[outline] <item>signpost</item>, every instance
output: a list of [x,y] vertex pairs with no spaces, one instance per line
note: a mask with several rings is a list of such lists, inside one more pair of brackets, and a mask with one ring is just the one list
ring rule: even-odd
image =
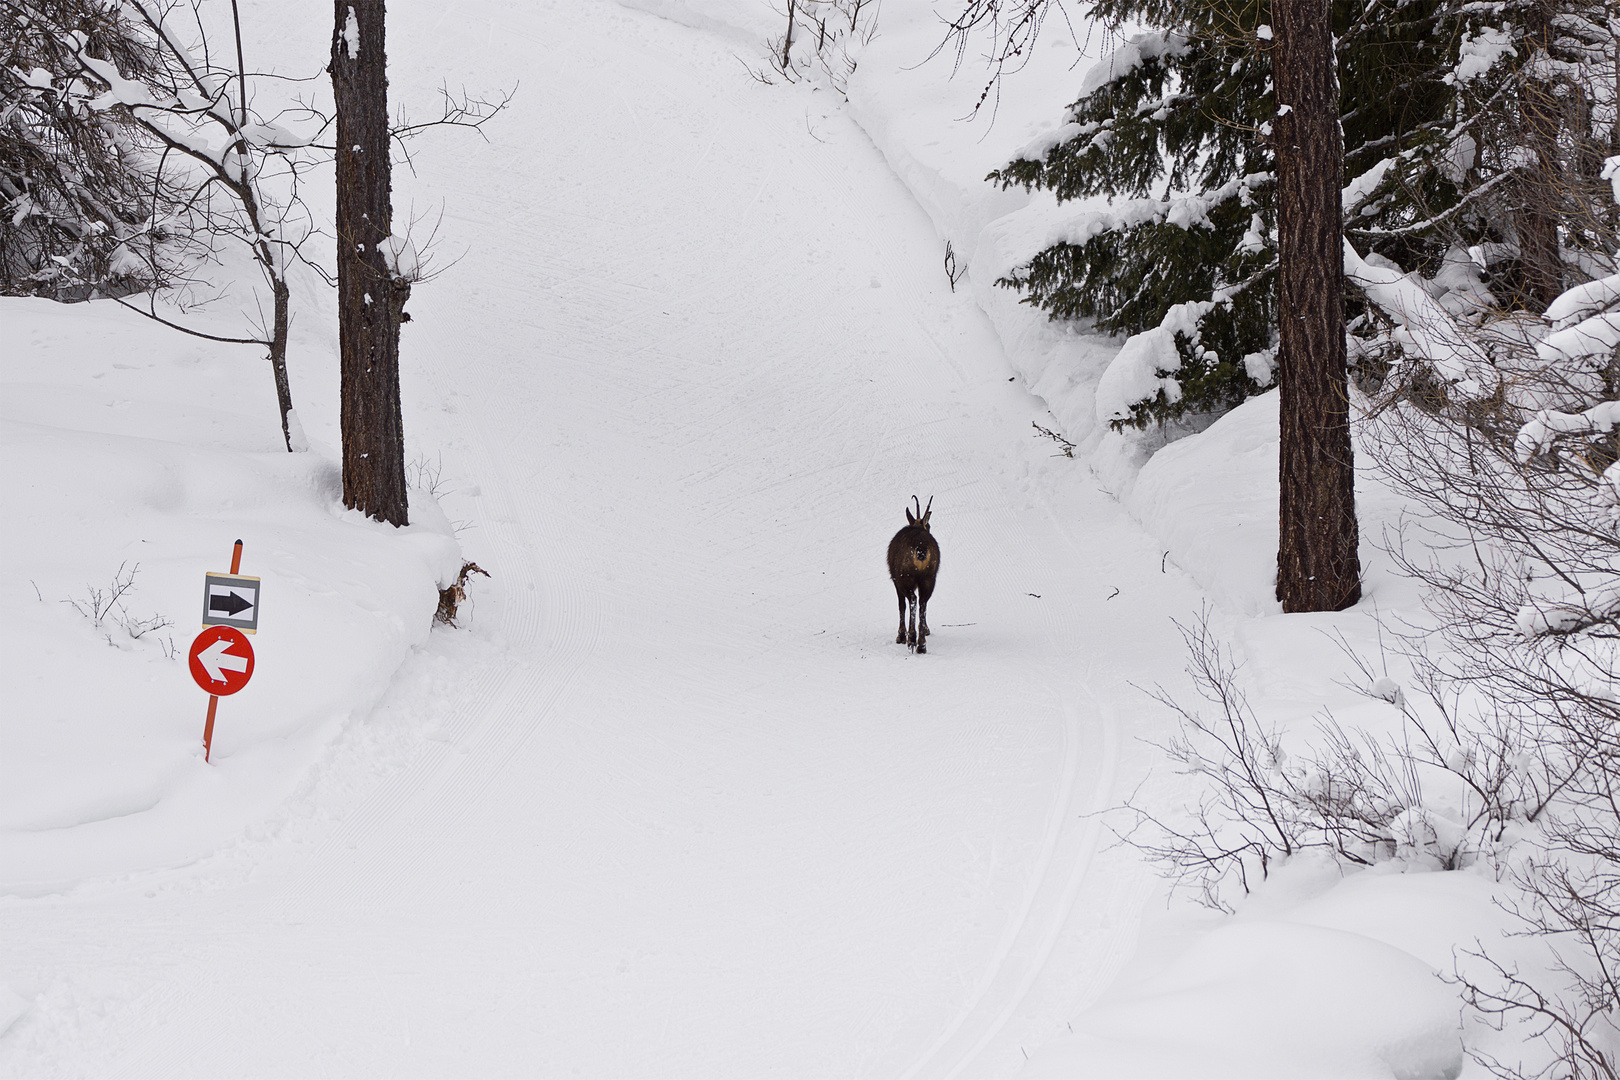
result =
[[255,633],[258,626],[260,578],[239,576],[243,544],[239,539],[234,546],[230,574],[206,573],[203,606],[203,632],[194,640],[189,653],[189,668],[195,681],[210,696],[204,732],[205,761],[210,760],[212,736],[219,697],[233,694],[244,688],[253,674],[255,659],[252,647],[246,635]]

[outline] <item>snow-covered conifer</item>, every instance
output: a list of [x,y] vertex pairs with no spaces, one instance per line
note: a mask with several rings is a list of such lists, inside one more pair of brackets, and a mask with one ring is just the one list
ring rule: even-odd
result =
[[[1115,26],[1144,25],[1084,78],[1063,126],[990,177],[994,182],[1050,190],[1060,202],[1086,200],[1049,246],[1002,279],[1055,318],[1085,318],[1106,332],[1151,336],[1120,356],[1133,370],[1110,373],[1098,401],[1113,427],[1143,426],[1192,412],[1222,411],[1272,382],[1274,357],[1276,248],[1274,130],[1290,106],[1275,99],[1269,54],[1274,46],[1269,7],[1219,0],[1103,0],[1094,12]],[[1344,211],[1350,258],[1409,284],[1454,314],[1514,308],[1538,312],[1565,287],[1612,270],[1613,208],[1596,198],[1603,155],[1614,153],[1614,63],[1620,20],[1599,0],[1466,6],[1453,0],[1357,0],[1333,8],[1345,147]],[[1351,359],[1377,368],[1403,356],[1389,332],[1402,318],[1353,287],[1346,310],[1358,344]],[[1025,0],[1024,8],[1043,9],[1050,0]],[[1351,265],[1352,286],[1367,286]]]

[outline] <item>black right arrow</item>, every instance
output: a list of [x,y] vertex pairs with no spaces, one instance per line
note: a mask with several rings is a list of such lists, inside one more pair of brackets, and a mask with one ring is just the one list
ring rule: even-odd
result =
[[227,616],[233,617],[254,605],[233,591],[223,596],[215,594],[210,597],[209,611],[214,612],[224,612]]

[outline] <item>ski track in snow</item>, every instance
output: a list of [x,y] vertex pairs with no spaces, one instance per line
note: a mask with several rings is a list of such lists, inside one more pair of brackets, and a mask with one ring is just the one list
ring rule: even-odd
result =
[[[508,1074],[945,1077],[1011,1075],[1027,1040],[1051,1037],[1124,963],[1147,872],[1106,847],[1101,819],[1156,715],[1127,682],[1153,683],[1180,643],[1163,612],[1191,611],[1198,596],[1076,462],[1053,461],[1028,430],[1041,405],[1010,385],[989,325],[939,274],[933,232],[854,124],[798,89],[758,87],[719,40],[606,5],[534,3],[513,11],[475,2],[455,22],[390,29],[391,63],[425,88],[477,69],[485,83],[523,87],[488,143],[420,152],[411,194],[446,201],[446,231],[470,250],[441,281],[418,287],[406,333],[408,428],[415,446],[443,448],[452,515],[471,518],[467,553],[495,575],[475,582],[471,632],[435,635],[371,718],[353,721],[283,816],[201,862],[11,906],[17,969],[56,974],[26,1041],[7,1052],[13,1075]],[[927,657],[892,644],[895,608],[881,553],[912,491],[930,497],[944,554]]]

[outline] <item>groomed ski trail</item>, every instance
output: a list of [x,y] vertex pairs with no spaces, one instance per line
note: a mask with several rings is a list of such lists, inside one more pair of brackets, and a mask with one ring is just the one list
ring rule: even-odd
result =
[[[442,279],[418,289],[406,341],[408,431],[415,447],[442,450],[450,516],[468,520],[467,553],[495,576],[476,583],[469,632],[436,634],[372,717],[355,721],[277,822],[197,865],[13,906],[23,966],[58,970],[55,1012],[11,1061],[26,1075],[191,1076],[321,1074],[672,1076],[1003,1076],[1104,986],[1128,947],[1147,872],[1103,848],[1097,811],[1115,803],[1154,717],[1129,682],[1153,683],[1180,644],[1168,617],[1195,610],[1199,598],[1083,469],[1029,436],[1041,404],[1013,386],[988,323],[940,274],[933,230],[857,128],[798,89],[761,87],[738,65],[731,42],[605,3],[473,3],[448,20],[391,9],[390,65],[421,94],[470,70],[523,93],[482,145],[421,154],[404,198],[445,201],[445,229],[467,252]],[[910,494],[932,495],[943,560],[928,656],[893,645],[894,600],[881,555]]]

